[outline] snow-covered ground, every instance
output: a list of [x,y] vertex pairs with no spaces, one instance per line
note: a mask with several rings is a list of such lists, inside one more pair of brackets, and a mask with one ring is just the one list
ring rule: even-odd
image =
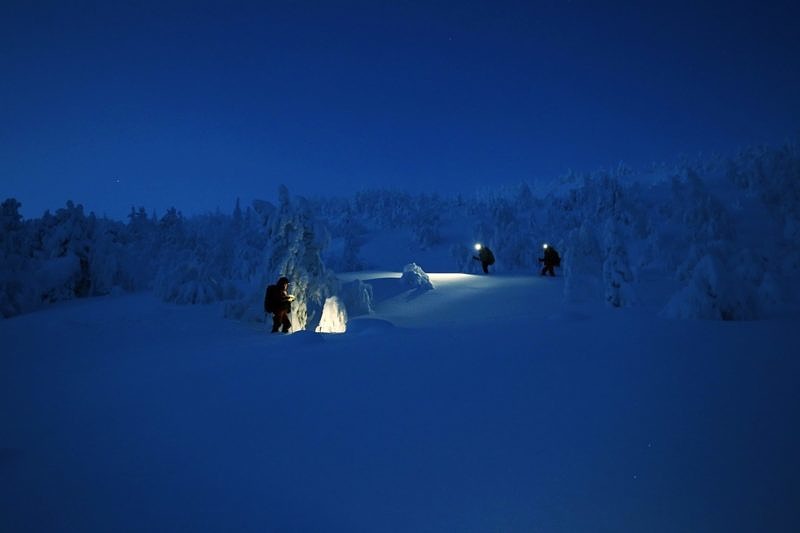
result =
[[434,291],[410,291],[399,282],[400,272],[356,272],[341,277],[372,283],[376,314],[352,319],[345,334],[269,335],[261,325],[223,319],[220,305],[180,306],[165,303],[148,293],[74,300],[0,322],[0,530],[12,532],[237,531],[438,531],[647,532],[797,531],[800,526],[800,386],[800,339],[797,316],[745,322],[665,320],[653,309],[563,304],[562,278],[514,275],[431,274]]
[[[725,161],[681,165],[650,175],[624,170],[570,178],[559,193],[520,188],[452,198],[370,190],[350,198],[296,199],[281,185],[277,206],[263,200],[233,211],[185,218],[174,208],[159,218],[140,207],[124,223],[88,215],[76,204],[24,221],[14,198],[0,204],[0,315],[0,408],[0,532],[215,531],[505,531],[792,532],[800,530],[800,333],[800,203],[798,143],[755,150]],[[285,275],[292,279],[294,334],[269,335],[261,311],[264,286]],[[563,253],[558,278],[540,278],[538,257],[545,240]],[[492,248],[497,260],[487,277],[472,258],[475,241]],[[350,316],[345,334],[312,334],[317,326],[335,329],[345,310]]]

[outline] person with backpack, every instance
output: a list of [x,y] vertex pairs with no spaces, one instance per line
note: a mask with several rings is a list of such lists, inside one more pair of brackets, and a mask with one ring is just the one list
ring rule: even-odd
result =
[[264,309],[267,314],[272,313],[273,319],[272,333],[276,333],[280,330],[284,333],[288,333],[291,326],[291,322],[288,316],[291,311],[291,302],[296,298],[288,293],[289,278],[282,277],[273,285],[269,285],[266,290],[264,301]]
[[495,259],[491,249],[479,243],[475,244],[475,250],[478,252],[478,256],[473,256],[473,259],[480,261],[482,266],[483,272],[487,274],[489,273],[488,266],[495,264]]
[[544,276],[548,272],[551,276],[555,276],[554,267],[560,266],[560,257],[556,249],[546,243],[543,245],[544,257],[537,260],[543,264],[540,275]]

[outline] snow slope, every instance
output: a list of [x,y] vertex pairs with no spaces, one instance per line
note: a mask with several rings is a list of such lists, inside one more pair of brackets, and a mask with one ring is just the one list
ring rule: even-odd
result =
[[431,274],[434,291],[407,291],[396,272],[357,272],[342,277],[367,280],[373,285],[376,314],[351,320],[346,334],[268,335],[261,326],[222,319],[218,305],[175,307],[147,294],[102,297],[61,303],[43,311],[0,321],[0,530],[13,532],[200,531],[652,531],[796,531],[800,522],[800,457],[799,339],[796,318],[741,322],[663,320],[644,310],[562,304],[562,278]]

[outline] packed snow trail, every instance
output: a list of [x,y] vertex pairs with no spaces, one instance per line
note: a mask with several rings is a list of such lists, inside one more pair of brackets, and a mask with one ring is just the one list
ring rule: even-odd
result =
[[517,275],[477,275],[454,273],[428,273],[435,288],[429,291],[411,290],[399,283],[400,274],[391,272],[346,273],[340,277],[344,280],[360,279],[372,285],[375,297],[375,318],[385,319],[400,327],[412,327],[491,326],[500,329],[508,319],[541,319],[555,317],[561,308],[562,279],[558,278]]
[[432,277],[437,288],[414,297],[387,281],[377,292],[375,316],[354,320],[350,333],[270,335],[263,324],[256,327],[222,319],[218,306],[173,307],[145,294],[75,301],[0,322],[0,530],[44,532],[165,531],[753,531],[790,532],[800,521],[798,499],[800,402],[797,321],[788,320],[735,323],[660,320],[640,310],[551,308],[560,291],[560,280],[530,276]]

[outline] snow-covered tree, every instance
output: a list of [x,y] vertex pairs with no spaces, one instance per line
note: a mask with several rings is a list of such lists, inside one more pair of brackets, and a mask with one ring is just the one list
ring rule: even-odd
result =
[[263,268],[258,289],[245,296],[242,301],[234,302],[226,308],[226,315],[238,318],[257,319],[263,315],[262,305],[265,287],[284,276],[290,279],[290,291],[296,298],[292,305],[291,321],[294,331],[306,329],[315,330],[320,321],[325,300],[337,292],[338,283],[335,277],[327,271],[320,256],[328,239],[323,228],[313,217],[309,202],[301,198],[291,199],[287,188],[282,185],[278,192],[278,206],[273,210],[260,210],[266,217],[264,230],[266,237]]
[[437,196],[427,197],[423,196],[419,200],[416,206],[416,211],[409,220],[409,224],[418,246],[423,250],[437,244],[441,241],[441,234],[440,230],[441,222],[441,205]]
[[694,269],[690,283],[672,297],[662,312],[663,316],[670,318],[728,320],[743,320],[757,318],[757,301],[749,286],[738,283],[729,273],[723,260],[715,255],[709,254],[702,257]]
[[601,278],[603,259],[602,251],[594,230],[591,224],[583,224],[578,228],[571,231],[566,240],[566,247],[562,261],[564,280],[564,297],[567,302],[574,302],[595,301],[602,298],[603,292]]
[[336,295],[352,315],[370,311],[371,299],[364,284],[341,289],[329,269],[354,270],[365,269],[364,244],[376,235],[398,242],[397,250],[429,257],[450,257],[455,271],[477,272],[471,238],[493,249],[499,271],[537,273],[542,242],[549,242],[561,251],[566,301],[605,301],[614,306],[628,305],[647,293],[644,284],[657,277],[675,285],[669,315],[746,318],[771,313],[794,300],[800,269],[800,146],[796,141],[776,148],[758,147],[726,159],[715,158],[657,167],[637,173],[623,167],[593,174],[568,174],[548,189],[536,184],[546,195],[538,197],[528,184],[450,197],[385,190],[364,191],[350,198],[294,199],[282,186],[277,205],[259,199],[244,210],[238,201],[230,214],[217,213],[185,217],[174,207],[158,219],[142,207],[132,208],[126,223],[96,217],[75,203],[36,219],[23,220],[18,200],[8,199],[0,207],[0,306],[3,316],[12,316],[59,300],[127,291],[153,289],[165,299],[183,303],[226,301],[226,316],[263,321],[262,299],[265,286],[284,274],[293,280],[295,329],[315,327],[327,299]]
[[627,250],[616,223],[613,219],[609,219],[606,224],[603,236],[605,251],[605,258],[602,268],[606,303],[613,307],[626,307],[638,302],[633,288],[634,276],[631,268]]
[[372,285],[357,279],[350,282],[341,284],[339,295],[347,311],[349,316],[358,316],[373,313],[373,290]]
[[37,296],[30,272],[30,260],[28,246],[28,236],[19,211],[22,204],[13,198],[8,198],[0,206],[0,313],[4,317],[9,317],[33,309],[37,303]]
[[315,328],[320,319],[325,299],[335,291],[336,283],[335,278],[327,272],[321,258],[323,243],[318,238],[318,227],[311,213],[310,207],[305,200],[299,197],[295,203],[291,201],[288,190],[284,185],[279,190],[279,204],[269,223],[267,232],[269,240],[266,269],[267,279],[273,282],[281,276],[286,276],[292,281],[291,291],[297,298],[293,304],[292,321],[294,330]]
[[91,290],[91,276],[89,259],[93,240],[91,221],[84,215],[82,206],[69,201],[65,207],[58,209],[54,216],[47,213],[40,221],[33,255],[39,260],[35,275],[39,292],[43,301],[51,302],[89,295]]

